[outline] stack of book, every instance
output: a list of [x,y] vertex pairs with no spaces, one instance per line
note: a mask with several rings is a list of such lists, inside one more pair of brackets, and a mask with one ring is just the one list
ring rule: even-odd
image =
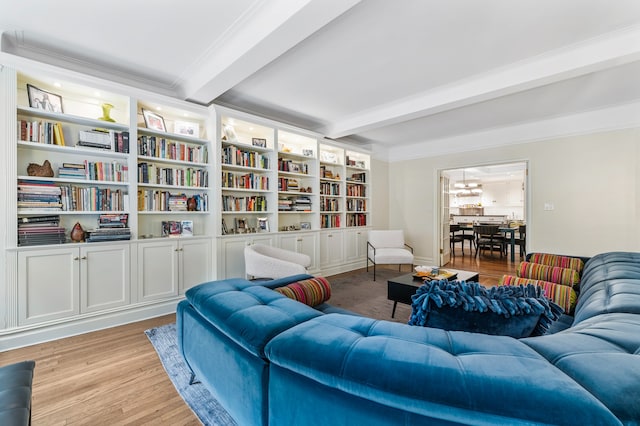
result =
[[169,194],[168,205],[169,211],[187,211],[187,198],[186,194]]
[[128,226],[128,214],[101,214],[99,217],[99,228],[87,232],[86,242],[98,242],[124,240],[130,240],[131,236],[130,228]]
[[293,201],[288,198],[279,198],[278,201],[278,210],[281,211],[291,211],[292,209]]
[[51,244],[61,244],[66,242],[65,233],[65,228],[59,225],[60,219],[58,215],[52,215],[48,216],[40,216],[24,217],[18,218],[18,246],[25,246]]
[[51,181],[29,180],[19,180],[17,190],[17,205],[18,209],[60,210],[62,209],[61,196],[61,189]]
[[303,211],[307,212],[311,211],[311,199],[308,197],[300,196],[295,198],[292,208],[295,211]]
[[76,163],[63,163],[62,167],[58,167],[58,177],[63,178],[86,179],[86,170],[84,164]]

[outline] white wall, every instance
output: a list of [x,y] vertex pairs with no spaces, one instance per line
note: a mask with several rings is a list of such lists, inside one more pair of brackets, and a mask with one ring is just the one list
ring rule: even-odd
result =
[[389,163],[380,160],[372,159],[371,170],[372,168],[372,199],[371,212],[372,218],[371,225],[373,229],[389,229],[389,214],[388,201],[386,195],[389,191]]
[[[640,129],[628,129],[601,133],[562,138],[456,154],[394,162],[389,165],[389,226],[403,228],[418,257],[437,261],[436,231],[437,187],[438,170],[513,161],[529,161],[529,204],[527,218],[528,230],[527,234],[529,250],[589,256],[606,251],[640,251]],[[544,210],[544,204],[553,204],[553,210]]]

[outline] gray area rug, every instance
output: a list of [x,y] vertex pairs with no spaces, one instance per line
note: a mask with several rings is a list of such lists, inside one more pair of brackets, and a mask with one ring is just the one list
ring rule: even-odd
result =
[[[387,279],[409,272],[406,266],[400,274],[397,269],[378,269],[376,273],[376,281],[373,281],[373,273],[360,270],[333,276],[328,278],[332,288],[332,296],[328,303],[372,318],[381,319],[404,323],[408,321],[411,311],[410,306],[398,304],[394,320],[391,316],[393,302],[387,300]],[[233,419],[201,383],[189,385],[190,371],[184,362],[177,345],[176,324],[169,324],[144,331],[156,350],[165,370],[178,392],[191,409],[204,425],[237,425]]]
[[177,346],[176,324],[170,324],[146,330],[145,333],[156,350],[166,372],[180,395],[203,424],[207,426],[226,426],[237,425],[233,419],[201,383],[189,385],[190,371],[186,365]]

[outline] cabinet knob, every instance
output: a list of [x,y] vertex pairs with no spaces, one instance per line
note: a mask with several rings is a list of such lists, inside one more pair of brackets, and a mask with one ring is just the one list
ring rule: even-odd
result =
[[84,256],[80,259],[85,260],[87,259],[87,256]]
[[302,239],[297,239],[297,242],[302,242]]
[[73,260],[77,261],[78,259],[79,261],[79,257],[76,256],[76,258],[75,256]]
[[334,236],[331,234],[329,234],[328,237],[331,238]]

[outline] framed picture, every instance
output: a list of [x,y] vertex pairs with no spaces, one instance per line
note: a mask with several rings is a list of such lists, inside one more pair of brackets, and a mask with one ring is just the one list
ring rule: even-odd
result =
[[301,168],[300,164],[296,163],[289,163],[289,170],[290,172],[299,173],[301,172]]
[[248,232],[248,227],[247,223],[246,218],[236,218],[235,221],[236,227],[236,232],[239,233],[244,233]]
[[258,231],[259,232],[269,232],[269,227],[268,218],[264,217],[257,219]]
[[252,138],[252,145],[255,146],[265,148],[267,147],[267,143],[266,139],[260,138]]
[[331,152],[323,151],[321,151],[320,158],[321,156],[320,160],[325,162],[337,164],[338,162],[338,158],[336,154]]
[[314,150],[312,149],[303,149],[302,151],[303,155],[309,157],[313,157],[314,155]]
[[182,220],[181,223],[181,235],[184,237],[188,237],[193,236],[193,221],[191,220]]
[[228,229],[226,225],[225,219],[223,217],[222,220],[222,227],[221,232],[222,230],[222,235],[227,235],[228,233]]
[[29,107],[45,110],[47,111],[63,113],[62,100],[62,96],[48,92],[38,88],[30,84],[27,84],[27,88],[29,103]]
[[181,222],[177,221],[162,221],[162,237],[177,237],[181,236],[182,230]]
[[174,133],[178,134],[191,136],[195,137],[199,137],[199,125],[198,123],[183,121],[175,121],[174,126]]
[[300,228],[303,230],[310,230],[311,228],[311,223],[309,222],[301,222],[300,224]]
[[146,127],[150,129],[166,132],[166,128],[165,123],[163,117],[153,112],[148,110],[142,109],[142,111]]

